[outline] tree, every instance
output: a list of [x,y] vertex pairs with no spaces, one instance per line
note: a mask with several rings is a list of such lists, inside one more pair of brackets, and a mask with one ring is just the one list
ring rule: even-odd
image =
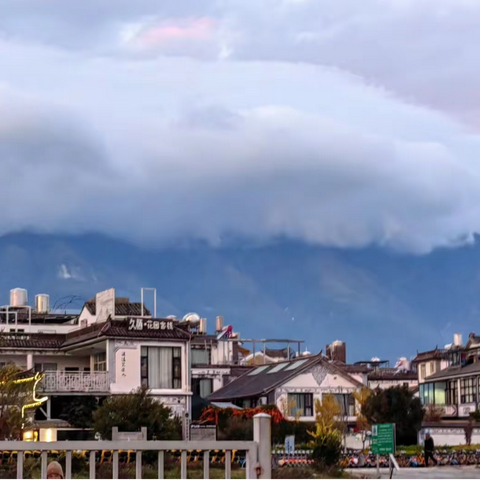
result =
[[147,433],[148,439],[167,440],[178,440],[182,438],[182,431],[180,419],[173,417],[170,409],[150,396],[148,396],[148,390],[144,388],[140,388],[134,392],[110,397],[93,413],[93,427],[96,432],[100,433],[103,438],[111,439],[112,429],[115,425],[121,431],[133,432],[141,430],[141,427],[147,427]]
[[445,410],[441,407],[436,405],[430,404],[425,408],[425,413],[424,420],[430,422],[440,422],[445,414]]
[[401,387],[393,387],[383,390],[378,389],[373,392],[366,401],[362,411],[369,423],[373,424],[382,423],[396,423],[396,429],[397,443],[402,445],[417,444],[417,433],[421,426],[425,413],[419,398],[415,398],[412,391],[405,386]]
[[24,412],[30,406],[32,408],[45,399],[37,400],[34,393],[34,389],[36,385],[41,378],[40,374],[26,376],[22,377],[20,369],[14,365],[6,365],[0,369],[0,439],[20,439],[22,430],[28,425],[29,419]]
[[93,414],[98,407],[98,402],[96,398],[91,396],[76,396],[72,397],[65,397],[62,407],[62,413],[59,415],[60,419],[67,421],[72,427],[79,428],[91,428],[93,421]]
[[353,395],[358,405],[357,418],[357,427],[362,434],[362,449],[365,449],[365,444],[367,437],[367,432],[371,430],[371,425],[364,413],[363,410],[371,394],[371,390],[366,387],[362,387],[362,388],[353,393]]
[[313,439],[312,444],[313,449],[312,456],[316,467],[320,469],[329,468],[337,465],[341,455],[342,447],[342,423],[338,420],[342,413],[342,409],[332,394],[322,395],[322,401],[316,399],[315,403],[316,417],[315,432],[308,432]]

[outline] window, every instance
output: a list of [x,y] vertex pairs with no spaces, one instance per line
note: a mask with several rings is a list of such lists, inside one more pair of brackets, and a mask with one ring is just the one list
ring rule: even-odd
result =
[[435,382],[434,385],[434,404],[437,405],[445,405],[446,403],[446,397],[447,383],[445,382]]
[[79,367],[66,367],[65,370],[65,372],[79,372]]
[[295,362],[287,367],[285,370],[286,371],[288,371],[293,370],[297,368],[308,361],[308,359],[303,359],[305,360],[300,360]]
[[457,405],[458,403],[458,381],[456,380],[451,380],[447,382],[446,399],[447,405]]
[[35,372],[55,371],[57,370],[57,364],[55,363],[35,363],[34,368]]
[[420,399],[423,405],[427,405],[434,404],[434,384],[432,383],[424,383],[426,384],[421,384],[419,388]]
[[267,374],[276,373],[278,372],[287,366],[289,364],[283,363],[274,367],[266,373],[269,373]]
[[99,352],[101,353],[94,354],[94,366],[93,370],[96,371],[106,371],[106,352]]
[[434,374],[436,371],[436,364],[433,360],[430,364],[430,374]]
[[422,364],[421,366],[420,373],[421,373],[420,377],[423,379],[425,379],[426,375],[426,364]]
[[141,381],[143,385],[151,389],[180,389],[182,380],[181,365],[181,347],[141,347]]
[[461,382],[460,389],[460,400],[462,404],[476,402],[477,395],[476,394],[476,377],[470,377],[468,378],[462,378],[460,382]]
[[204,378],[200,379],[201,378],[193,378],[192,381],[192,390],[193,394],[201,397],[202,398],[207,398],[213,391],[213,379]]
[[344,415],[351,416],[355,416],[355,400],[352,394],[334,394],[333,396],[341,408],[341,415],[346,416]]
[[270,367],[270,365],[266,365],[257,368],[248,374],[250,376],[252,376],[257,375],[265,370]]
[[193,348],[191,351],[191,361],[192,365],[208,365],[211,363],[210,360],[210,351],[209,349],[205,349]]
[[288,410],[289,416],[296,417],[298,416],[303,417],[313,417],[313,394],[309,393],[295,394],[288,393]]

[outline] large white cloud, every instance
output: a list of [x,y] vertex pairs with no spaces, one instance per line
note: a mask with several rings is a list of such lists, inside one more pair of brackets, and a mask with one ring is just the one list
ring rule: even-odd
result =
[[[284,235],[329,245],[356,246],[378,243],[418,252],[467,240],[480,227],[476,212],[480,200],[479,173],[480,136],[454,118],[471,119],[472,109],[437,101],[407,100],[401,95],[410,92],[407,73],[402,81],[398,68],[402,62],[412,70],[410,86],[420,92],[418,53],[402,60],[400,50],[391,59],[365,57],[377,30],[387,45],[401,44],[399,35],[387,35],[386,21],[415,25],[425,14],[425,2],[366,2],[366,14],[352,1],[319,8],[318,2],[221,2],[217,5],[185,2],[165,3],[160,11],[153,2],[120,2],[117,8],[96,12],[92,2],[83,2],[75,15],[52,0],[53,17],[32,4],[28,12],[7,0],[0,7],[0,29],[6,33],[0,43],[0,233],[27,228],[68,232],[95,231],[149,243],[194,237],[216,242],[232,234],[263,240]],[[449,36],[471,52],[461,20]],[[454,3],[440,0],[431,15],[438,20]],[[448,70],[443,61],[430,60],[429,74]],[[456,2],[460,10],[476,14],[478,9],[469,1]],[[346,47],[348,38],[356,39],[358,57]],[[438,33],[432,24],[424,33],[430,42]],[[41,25],[51,21],[48,36]],[[369,29],[370,41],[361,40]],[[319,40],[323,48],[310,47]],[[267,22],[267,3],[272,8]],[[67,31],[78,35],[69,39]]]

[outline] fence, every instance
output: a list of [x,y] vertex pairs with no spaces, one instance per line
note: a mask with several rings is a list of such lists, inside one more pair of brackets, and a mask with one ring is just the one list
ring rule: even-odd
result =
[[45,392],[75,392],[86,393],[95,392],[102,393],[109,392],[110,388],[109,372],[66,372],[57,371],[53,372],[45,372],[45,375],[41,383],[40,388]]
[[65,467],[65,479],[72,479],[72,452],[77,451],[88,452],[89,460],[89,479],[95,479],[96,456],[99,451],[112,451],[112,468],[114,480],[119,478],[119,452],[126,449],[135,451],[135,466],[137,479],[142,479],[142,452],[148,451],[158,452],[158,479],[164,479],[165,451],[181,451],[181,466],[180,471],[182,480],[187,478],[187,452],[193,450],[203,452],[203,474],[205,479],[209,479],[210,451],[225,450],[225,479],[231,478],[231,469],[232,451],[246,451],[246,478],[250,479],[259,478],[271,478],[271,417],[266,414],[259,414],[254,417],[254,441],[123,441],[70,441],[48,442],[0,441],[0,451],[17,451],[17,479],[23,479],[23,467],[25,452],[30,452],[33,448],[41,453],[41,479],[47,479],[47,471],[48,453],[53,451],[64,452],[66,456]]

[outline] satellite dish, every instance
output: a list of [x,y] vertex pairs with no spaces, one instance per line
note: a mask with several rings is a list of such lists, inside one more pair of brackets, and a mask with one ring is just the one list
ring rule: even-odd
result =
[[197,313],[191,312],[192,313],[188,313],[183,317],[183,321],[186,322],[199,322],[201,318]]

